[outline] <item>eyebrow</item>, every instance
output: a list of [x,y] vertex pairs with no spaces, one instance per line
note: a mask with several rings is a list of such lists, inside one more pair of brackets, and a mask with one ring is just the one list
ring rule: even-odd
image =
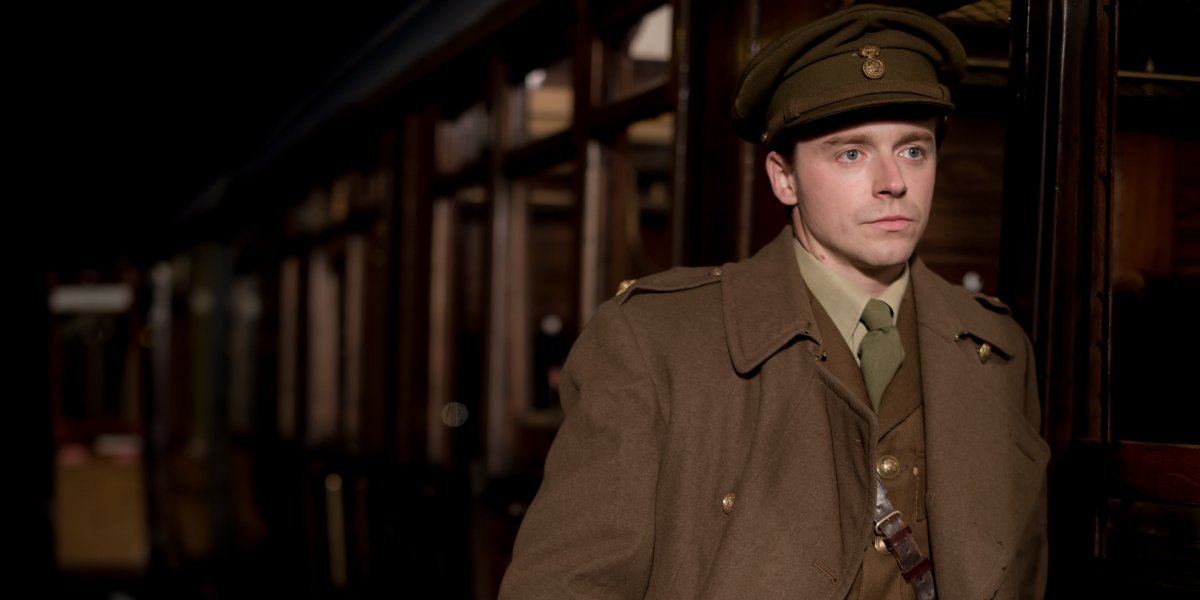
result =
[[[872,136],[865,134],[852,134],[844,136],[837,136],[831,137],[821,142],[821,147],[832,147],[844,145],[858,145],[867,144],[872,141]],[[923,130],[915,130],[905,134],[900,138],[899,145],[920,141],[923,142],[930,142],[934,140],[934,136],[930,132]]]
[[864,144],[870,141],[870,136],[863,134],[854,134],[846,136],[836,136],[825,139],[821,144],[824,147],[832,147],[844,145],[859,145]]
[[924,142],[931,142],[934,140],[934,136],[930,132],[923,130],[916,130],[906,134],[901,137],[900,142],[902,144],[919,141]]

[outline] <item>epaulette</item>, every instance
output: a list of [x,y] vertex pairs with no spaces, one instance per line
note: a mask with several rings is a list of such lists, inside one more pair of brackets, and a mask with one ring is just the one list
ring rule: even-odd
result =
[[[975,325],[982,330],[963,330],[954,336],[955,341],[970,339],[979,346],[977,351],[980,361],[986,363],[993,354],[1011,360],[1013,350],[1017,342],[1009,338],[1004,328],[996,328],[988,327],[981,321]],[[995,296],[974,292],[972,295],[978,304],[990,313],[1004,317],[1011,317],[1011,308]]]
[[631,297],[640,293],[669,292],[687,290],[719,282],[722,271],[722,267],[677,267],[636,279],[623,280],[618,286],[615,297],[618,303],[623,303]]
[[1011,310],[1009,306],[995,296],[974,292],[974,299],[982,306],[987,309],[998,314],[1011,315]]

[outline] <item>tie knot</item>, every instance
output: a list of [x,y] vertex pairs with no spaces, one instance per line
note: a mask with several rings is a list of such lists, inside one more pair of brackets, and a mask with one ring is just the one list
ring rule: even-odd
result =
[[871,299],[867,304],[862,313],[861,320],[871,332],[893,325],[891,308],[884,301],[877,299]]

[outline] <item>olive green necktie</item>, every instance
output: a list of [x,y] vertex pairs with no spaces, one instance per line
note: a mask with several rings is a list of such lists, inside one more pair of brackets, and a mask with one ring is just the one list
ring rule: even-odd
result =
[[903,360],[904,352],[899,333],[893,322],[891,308],[880,299],[871,299],[864,309],[860,320],[865,324],[868,330],[860,345],[858,354],[861,361],[861,367],[866,388],[873,407],[877,413],[884,392]]

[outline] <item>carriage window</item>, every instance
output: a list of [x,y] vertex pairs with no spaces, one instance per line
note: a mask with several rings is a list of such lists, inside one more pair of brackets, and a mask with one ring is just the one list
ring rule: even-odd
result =
[[665,269],[672,265],[673,211],[670,191],[672,150],[675,122],[673,113],[665,113],[657,117],[633,123],[614,139],[609,172],[609,196],[613,245],[611,251],[612,272],[607,289],[613,290],[620,280],[637,277]]
[[619,100],[665,83],[669,80],[673,34],[673,9],[668,5],[657,8],[642,16],[629,26],[616,30],[613,34],[605,36],[606,98],[613,100]]
[[53,288],[48,299],[53,319],[53,365],[57,375],[52,393],[58,409],[60,438],[66,441],[89,443],[99,433],[129,433],[137,429],[140,413],[133,386],[139,382],[130,379],[131,368],[128,362],[136,355],[137,333],[129,315],[133,304],[134,289],[124,284],[87,284],[83,285],[60,285]]
[[1166,2],[1149,5],[1128,2],[1121,5],[1117,92],[1117,132],[1114,148],[1112,311],[1113,434],[1119,439],[1196,444],[1200,441],[1195,424],[1200,415],[1197,405],[1176,390],[1190,390],[1194,351],[1191,341],[1200,338],[1200,321],[1179,317],[1200,304],[1200,178],[1192,166],[1200,159],[1200,137],[1193,112],[1200,95],[1200,65],[1185,58],[1191,48],[1185,19],[1200,17],[1194,3]]
[[978,1],[935,16],[952,29],[962,42],[967,53],[967,70],[954,95],[956,109],[947,120],[944,141],[938,150],[938,168],[934,202],[926,232],[918,247],[918,253],[931,268],[947,279],[975,291],[997,295],[1001,240],[1000,229],[1004,183],[1004,125],[1008,109],[1003,105],[1008,79],[1010,25],[1008,5]]
[[463,464],[481,455],[483,403],[485,373],[486,311],[488,276],[487,219],[488,211],[486,190],[480,186],[467,186],[456,190],[448,197],[438,199],[433,206],[432,257],[430,290],[429,403],[429,456],[431,461],[440,464]]
[[567,57],[548,65],[529,70],[516,83],[511,96],[514,109],[512,113],[512,146],[518,146],[544,138],[568,129],[572,122],[574,106],[574,85],[571,59]]
[[234,282],[230,291],[229,356],[229,416],[231,429],[238,434],[251,434],[256,428],[255,401],[260,373],[254,359],[262,328],[262,299],[259,278],[254,275],[243,275]]
[[489,145],[490,113],[480,100],[458,114],[438,120],[435,129],[435,171],[439,176],[453,175],[479,164]]
[[518,227],[524,227],[524,278],[519,275],[514,279],[524,280],[525,303],[514,321],[523,359],[514,364],[525,365],[527,408],[521,416],[521,430],[516,441],[516,455],[527,457],[542,457],[561,418],[558,389],[560,369],[577,327],[579,268],[578,202],[576,188],[576,164],[567,162],[513,182],[514,208],[523,207],[525,217]]

